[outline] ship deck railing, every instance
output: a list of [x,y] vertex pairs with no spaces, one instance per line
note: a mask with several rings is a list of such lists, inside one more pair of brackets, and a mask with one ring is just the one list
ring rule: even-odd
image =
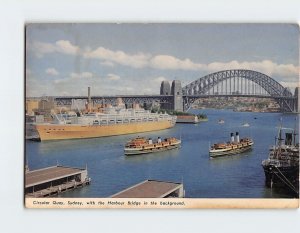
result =
[[119,117],[121,116],[115,117],[104,117],[102,116],[95,119],[89,118],[91,119],[80,121],[79,125],[81,123],[87,123],[93,125],[102,125],[121,124],[127,124],[135,122],[137,123],[146,122],[153,122],[153,121],[157,122],[167,120],[172,120],[172,116],[171,118],[170,115],[163,115],[163,117],[159,116],[155,116],[147,115],[149,116],[142,115],[140,116],[125,116]]
[[265,160],[261,163],[264,165],[272,165],[278,167],[282,167],[289,166],[293,163],[292,162],[291,160],[284,161],[276,159],[268,159],[266,160]]

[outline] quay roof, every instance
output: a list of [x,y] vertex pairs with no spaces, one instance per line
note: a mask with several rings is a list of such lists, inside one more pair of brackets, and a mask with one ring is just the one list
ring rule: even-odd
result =
[[128,188],[111,196],[113,198],[162,198],[168,195],[183,186],[181,183],[167,182],[163,181],[151,180],[146,180],[142,182]]
[[60,166],[51,166],[53,167],[48,167],[36,170],[30,171],[25,173],[25,188],[29,187],[52,181],[70,176],[75,175],[82,173],[86,169],[68,167]]

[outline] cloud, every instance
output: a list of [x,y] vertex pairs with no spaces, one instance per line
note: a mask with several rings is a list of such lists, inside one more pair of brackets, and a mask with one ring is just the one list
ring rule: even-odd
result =
[[141,92],[148,93],[153,93],[153,90],[150,88],[145,88],[141,90],[143,91]]
[[31,42],[27,43],[27,49],[31,51],[39,58],[43,57],[44,54],[51,53],[55,52],[55,47],[54,45],[50,43],[46,43],[37,41],[33,41],[35,42],[29,43]]
[[198,70],[202,68],[203,66],[202,64],[198,64],[193,62],[189,59],[186,59],[182,60],[172,56],[168,55],[157,55],[150,59],[149,64],[149,66],[158,69],[163,69],[163,70],[167,69],[176,70]]
[[296,66],[292,64],[279,64],[272,62],[274,61],[266,60],[262,60],[264,61],[254,62],[245,62],[231,61],[226,63],[222,63],[218,62],[211,63],[203,67],[203,69],[209,71],[214,72],[229,69],[248,69],[258,71],[270,76],[291,77],[298,77],[299,67]]
[[134,88],[132,87],[126,87],[122,88],[126,90],[124,91],[134,91]]
[[162,81],[170,81],[168,79],[162,76],[156,78],[154,78],[153,81],[160,84]]
[[81,51],[79,47],[72,44],[70,41],[66,40],[59,40],[54,43],[50,43],[35,41],[27,43],[27,49],[33,52],[38,58],[42,58],[45,54],[55,53],[59,53],[72,55],[79,54]]
[[270,76],[291,77],[297,77],[299,72],[299,67],[292,64],[278,64],[270,60],[266,60],[255,62],[246,62],[248,61],[240,62],[235,60],[228,62],[215,62],[207,64],[202,64],[193,62],[189,59],[181,60],[174,57],[165,55],[155,56],[150,62],[150,66],[157,69],[181,70],[202,71],[210,73],[219,71],[223,70],[236,69],[246,69],[258,71]]
[[84,53],[84,57],[89,58],[99,59],[104,60],[100,63],[103,65],[111,66],[115,63],[126,66],[129,66],[133,68],[143,68],[148,67],[156,69],[165,70],[186,70],[195,71],[214,72],[222,70],[231,69],[250,69],[259,71],[268,75],[289,76],[293,76],[298,75],[299,67],[292,64],[278,64],[270,60],[266,60],[254,62],[250,62],[244,61],[240,62],[235,60],[228,62],[215,62],[207,64],[203,63],[199,63],[195,62],[188,58],[181,59],[170,55],[155,55],[140,53],[132,54],[128,54],[123,51],[115,51],[107,49],[102,47],[98,47],[97,49],[88,51],[89,52]]
[[163,70],[187,70],[191,71],[214,72],[230,69],[246,69],[255,70],[266,74],[271,76],[290,77],[298,77],[299,67],[292,64],[278,64],[270,60],[265,60],[254,62],[242,61],[242,62],[234,60],[229,62],[215,62],[207,64],[203,63],[198,63],[188,58],[181,59],[170,55],[155,55],[140,53],[132,54],[128,54],[123,51],[115,51],[107,49],[99,46],[96,50],[90,50],[84,54],[84,58],[88,58],[101,59],[101,65],[113,66],[114,63],[135,68],[151,68]]
[[70,41],[66,40],[60,40],[55,43],[56,47],[56,51],[62,53],[67,54],[71,54],[73,55],[79,53],[80,49],[78,46],[72,45]]
[[109,80],[119,80],[120,78],[121,77],[115,74],[108,74],[107,76]]
[[59,73],[55,68],[49,68],[45,70],[46,74],[53,75],[51,76],[55,76],[59,75]]
[[299,87],[300,89],[300,81],[296,82],[288,82],[280,81],[280,84],[285,87],[289,87],[287,88],[293,89],[297,87]]
[[66,79],[56,79],[52,82],[54,82],[54,84],[58,84],[66,82]]
[[129,66],[135,68],[142,68],[148,65],[149,55],[146,55],[142,53],[132,54],[128,54],[122,51],[115,51],[107,49],[103,47],[99,47],[96,49],[91,51],[87,51],[84,53],[84,57],[87,58],[101,59],[105,61],[106,62],[113,62],[122,65]]
[[83,80],[83,81],[88,79],[92,79],[94,76],[94,74],[90,72],[86,72],[78,73],[72,72],[74,73],[70,73],[69,76],[61,79],[56,79],[52,82],[55,84],[69,84],[73,83],[76,84],[78,81]]
[[93,77],[93,73],[89,72],[84,72],[80,73],[71,73],[70,76],[72,78],[78,79],[79,78],[91,78]]
[[59,40],[54,43],[47,43],[36,41],[27,44],[27,48],[32,51],[36,56],[40,58],[47,54],[54,53],[58,53],[70,55],[79,55],[89,59],[99,59],[101,65],[113,67],[116,64],[140,69],[143,68],[151,68],[161,70],[179,70],[200,71],[208,73],[231,69],[249,69],[261,72],[273,77],[285,78],[293,78],[298,77],[299,70],[299,66],[291,64],[278,64],[270,60],[266,60],[250,62],[246,61],[237,61],[235,60],[227,62],[213,62],[208,64],[195,62],[189,58],[180,58],[166,54],[159,54],[155,55],[139,52],[132,54],[130,54],[120,50],[115,51],[103,47],[99,47],[93,50],[89,48],[82,49],[78,46],[74,45],[68,40]]
[[105,62],[100,62],[100,64],[104,66],[113,67],[114,65],[114,63],[109,61],[103,61]]
[[61,91],[61,96],[70,96],[71,95],[70,92],[64,91],[62,93]]

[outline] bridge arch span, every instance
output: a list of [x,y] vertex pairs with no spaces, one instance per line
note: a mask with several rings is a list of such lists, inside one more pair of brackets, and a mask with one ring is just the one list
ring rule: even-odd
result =
[[[240,78],[251,81],[255,83],[265,90],[270,96],[270,98],[274,98],[279,105],[280,105],[283,110],[288,111],[294,111],[293,106],[287,98],[291,98],[294,96],[289,89],[284,87],[278,82],[272,78],[267,75],[257,71],[242,69],[233,69],[231,70],[224,70],[209,74],[194,81],[182,88],[183,95],[187,96],[194,96],[194,97],[203,95],[207,94],[210,89],[222,82],[234,78]],[[228,94],[231,95],[232,93]]]

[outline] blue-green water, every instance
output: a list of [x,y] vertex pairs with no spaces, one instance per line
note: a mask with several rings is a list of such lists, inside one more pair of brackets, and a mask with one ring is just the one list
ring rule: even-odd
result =
[[[92,185],[62,194],[63,197],[107,197],[146,179],[153,179],[178,182],[183,182],[186,197],[201,198],[256,198],[289,197],[289,194],[266,188],[264,184],[264,173],[260,162],[268,156],[268,147],[274,143],[274,138],[277,133],[280,118],[282,118],[284,126],[295,128],[295,114],[234,112],[230,110],[217,110],[207,109],[200,111],[193,111],[207,114],[209,121],[195,125],[191,124],[178,124],[172,129],[140,134],[91,139],[70,140],[43,142],[26,141],[26,154],[29,166],[31,170],[54,165],[58,163],[66,166],[83,167],[87,165],[89,174],[92,179]],[[164,137],[174,136],[182,139],[182,148],[175,150],[145,155],[125,157],[123,153],[124,144],[130,139],[138,135],[155,138],[159,136]],[[210,143],[228,141],[231,132],[240,131],[240,137],[250,136],[255,142],[253,150],[239,155],[210,159],[208,153]],[[242,127],[243,122],[248,122],[251,127]],[[218,120],[222,118],[226,123],[218,125]]]

